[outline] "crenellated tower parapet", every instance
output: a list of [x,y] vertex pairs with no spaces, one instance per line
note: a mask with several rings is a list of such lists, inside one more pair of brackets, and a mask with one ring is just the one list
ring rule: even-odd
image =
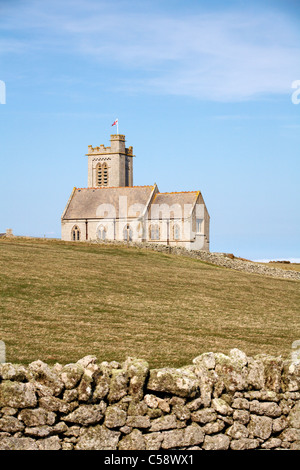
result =
[[96,147],[89,145],[87,154],[88,158],[88,187],[104,187],[133,186],[133,147],[131,146],[127,148],[125,146],[125,135],[119,134],[113,134],[111,137],[111,144],[108,148],[102,144]]

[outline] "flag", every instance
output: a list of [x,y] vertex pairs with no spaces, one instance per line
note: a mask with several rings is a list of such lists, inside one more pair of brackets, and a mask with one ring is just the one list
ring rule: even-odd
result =
[[117,125],[118,121],[118,119],[116,119],[112,125],[112,126]]

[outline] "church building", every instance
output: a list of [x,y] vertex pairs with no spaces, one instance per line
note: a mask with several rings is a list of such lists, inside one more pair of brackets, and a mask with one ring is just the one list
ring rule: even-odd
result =
[[125,136],[120,134],[111,135],[111,143],[110,147],[101,146],[97,147],[88,146],[88,188],[74,188],[68,201],[61,219],[62,229],[62,240],[71,241],[103,241],[108,240],[144,242],[174,246],[181,246],[191,250],[204,250],[209,251],[209,230],[210,218],[200,190],[190,191],[161,193],[156,184],[143,186],[133,186],[133,147],[125,148]]

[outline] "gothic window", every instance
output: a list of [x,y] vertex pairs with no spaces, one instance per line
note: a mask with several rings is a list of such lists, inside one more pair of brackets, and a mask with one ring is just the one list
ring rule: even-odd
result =
[[197,233],[201,233],[202,231],[203,219],[196,219],[196,231]]
[[79,226],[74,226],[72,229],[72,240],[75,241],[79,241],[80,239],[80,231],[78,227]]
[[102,168],[103,183],[101,183],[105,186],[109,185],[108,184],[108,170],[107,163],[103,163]]
[[180,238],[180,228],[178,224],[175,224],[173,228],[173,234],[174,240],[179,240]]
[[126,224],[123,231],[123,239],[126,241],[132,241],[133,233],[131,226],[128,224]]
[[103,176],[102,167],[101,163],[98,163],[96,167],[96,180],[97,186],[102,186],[103,182]]
[[108,167],[106,162],[102,163],[104,164],[99,163],[97,164],[96,169],[96,185],[99,186],[108,186],[109,179],[108,176]]
[[106,240],[107,230],[107,228],[101,225],[99,228],[98,233],[98,238],[101,240]]
[[154,224],[150,226],[150,239],[153,240],[159,240],[160,236],[159,230],[159,226],[158,224]]

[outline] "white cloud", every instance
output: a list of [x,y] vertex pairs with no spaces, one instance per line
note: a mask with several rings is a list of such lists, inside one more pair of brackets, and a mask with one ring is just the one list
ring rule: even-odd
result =
[[24,10],[11,20],[4,21],[4,30],[12,28],[31,32],[30,44],[35,48],[58,51],[78,56],[82,59],[95,61],[105,69],[112,67],[118,71],[114,77],[114,86],[132,92],[150,92],[179,95],[186,95],[202,99],[229,101],[245,100],[268,94],[291,94],[291,82],[297,78],[300,67],[300,35],[289,17],[270,10],[264,14],[261,9],[254,15],[252,10],[226,13],[219,10],[214,13],[187,13],[180,17],[176,12],[162,13],[144,11],[140,8],[138,14],[132,9],[121,8],[118,3],[96,2],[90,0],[86,2],[75,1],[61,4],[55,1],[43,9],[44,2],[29,2]]

